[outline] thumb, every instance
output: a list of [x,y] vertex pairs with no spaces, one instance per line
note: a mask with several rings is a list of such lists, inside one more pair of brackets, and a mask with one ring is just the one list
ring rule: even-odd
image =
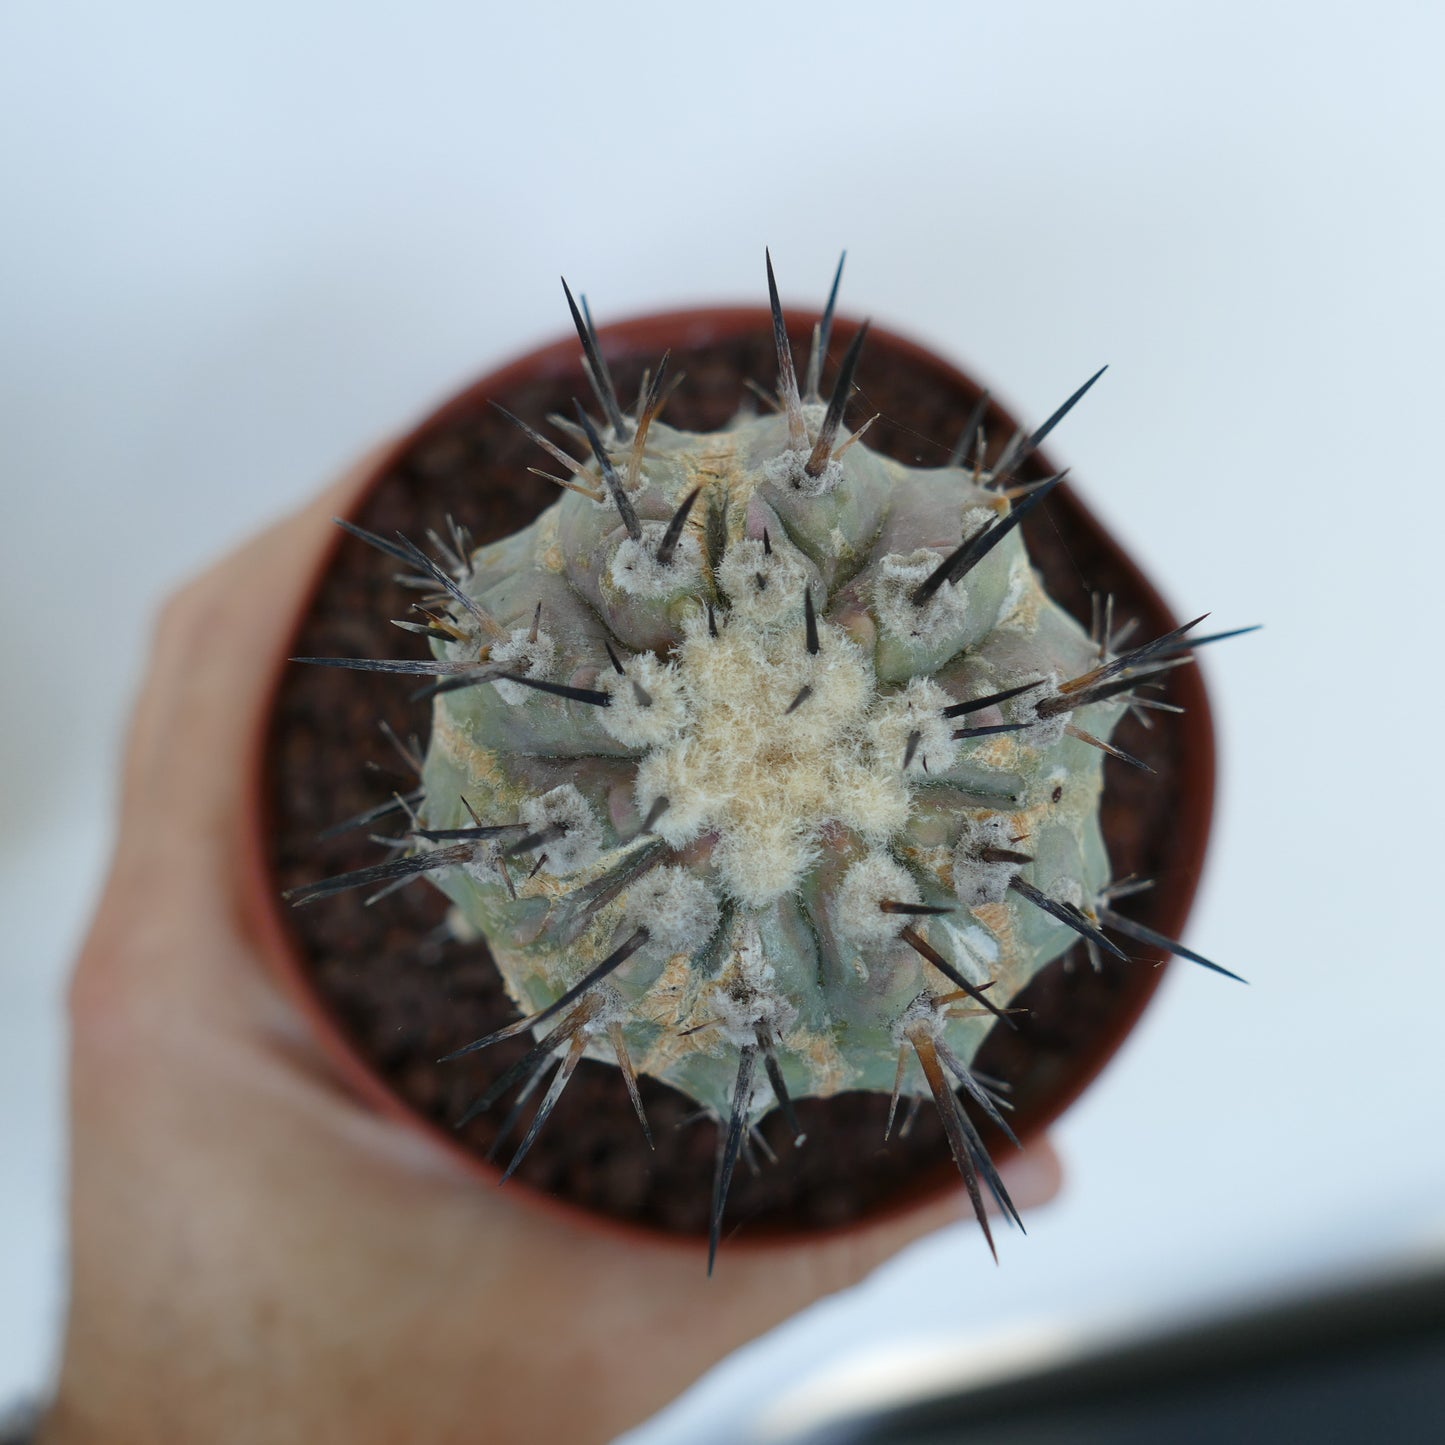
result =
[[75,1022],[112,1019],[135,971],[155,984],[154,971],[166,959],[187,975],[201,956],[215,964],[222,943],[241,936],[225,924],[236,919],[236,845],[244,793],[251,784],[252,748],[261,726],[277,664],[334,532],[329,518],[347,510],[384,455],[379,449],[309,505],[252,539],[171,597],[161,609],[149,666],[132,718],[123,772],[119,831],[109,876],[72,979],[71,1006]]
[[373,453],[313,502],[256,536],[169,598],[158,619],[149,669],[133,718],[123,775],[120,854],[130,846],[163,851],[171,880],[213,889],[222,884],[229,843],[249,779],[251,752],[283,650],[336,533],[330,519],[348,510],[383,453]]

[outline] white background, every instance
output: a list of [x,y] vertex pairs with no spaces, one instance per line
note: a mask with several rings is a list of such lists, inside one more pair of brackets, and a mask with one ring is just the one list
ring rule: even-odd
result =
[[1433,617],[1441,568],[1442,192],[1441,11],[1426,4],[925,4],[533,5],[527,19],[482,3],[8,3],[0,21],[3,391],[0,635],[4,990],[0,1018],[0,1397],[45,1381],[58,1332],[62,1260],[62,980],[96,888],[109,836],[117,744],[156,602],[176,581],[309,493],[370,441],[408,422],[473,373],[564,329],[559,271],[586,289],[600,320],[692,301],[763,299],[762,246],[771,245],[786,295],[816,303],[846,245],[845,304],[971,365],[1025,417],[1038,419],[1102,361],[1112,370],[1056,439],[1084,492],[1185,610],[1268,629],[1209,655],[1224,759],[1217,833],[1192,942],[1254,980],[1249,989],[1180,969],[1109,1074],[1058,1130],[1069,1187],[991,1267],[973,1230],[950,1231],[728,1365],[642,1439],[728,1440],[787,1384],[876,1348],[1000,1339],[1039,1323],[1165,1313],[1427,1247],[1445,1240],[1445,994],[1439,933],[1440,687]]

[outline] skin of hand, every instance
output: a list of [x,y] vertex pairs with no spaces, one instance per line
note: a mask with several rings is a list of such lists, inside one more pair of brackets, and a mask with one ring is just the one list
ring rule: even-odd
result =
[[[267,685],[331,533],[368,469],[367,463],[312,505],[255,539],[176,595],[163,610],[125,761],[118,841],[109,878],[71,984],[71,1298],[57,1401],[40,1436],[45,1445],[288,1442],[488,1442],[605,1441],[657,1410],[732,1350],[829,1293],[851,1286],[905,1245],[962,1217],[962,1193],[855,1230],[767,1248],[734,1242],[708,1280],[701,1245],[621,1238],[530,1208],[526,1190],[482,1181],[420,1132],[372,1113],[342,1088],[268,971],[241,900],[239,852],[247,751],[266,705]],[[1044,1143],[1000,1163],[1013,1198],[1026,1208],[1057,1192],[1058,1160]]]

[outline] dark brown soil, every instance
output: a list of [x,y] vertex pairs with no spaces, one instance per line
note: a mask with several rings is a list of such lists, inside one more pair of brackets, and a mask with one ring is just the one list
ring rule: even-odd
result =
[[[444,940],[442,895],[420,882],[367,907],[355,891],[285,914],[307,973],[358,1051],[413,1109],[448,1128],[527,1045],[518,1040],[447,1065],[437,1058],[515,1018],[485,946]],[[412,785],[378,731],[378,720],[426,739],[429,707],[408,701],[409,679],[294,666],[282,678],[271,728],[267,783],[276,891],[378,861],[384,856],[363,829],[318,842],[327,826]],[[673,1232],[706,1234],[716,1135],[682,1095],[648,1079],[643,1089],[657,1150],[648,1152],[617,1071],[585,1062],[517,1175],[517,1183],[633,1223]],[[844,1223],[934,1187],[950,1171],[945,1140],[930,1108],[920,1112],[908,1136],[882,1144],[887,1099],[870,1094],[799,1103],[808,1143],[795,1150],[777,1117],[762,1126],[779,1159],[736,1174],[727,1217],[753,1234]],[[1213,771],[1207,711],[1193,668],[1174,672],[1170,699],[1190,708],[1188,718],[1163,716],[1151,731],[1127,720],[1116,741],[1153,764],[1157,778],[1109,762],[1104,812],[1115,875],[1148,874],[1160,885],[1130,904],[1133,917],[1166,931],[1179,929],[1191,898],[1208,814]],[[473,389],[424,427],[362,505],[355,520],[386,536],[399,530],[419,540],[453,514],[481,543],[509,534],[555,498],[555,490],[524,470],[546,460]],[[1135,1019],[1156,981],[1158,956],[1135,946],[1136,960],[1092,971],[1078,952],[1046,970],[1018,1000],[1033,1010],[1014,1033],[997,1027],[977,1059],[979,1069],[1011,1083],[1022,1133],[1038,1132],[1088,1082]],[[764,319],[731,317],[718,340],[691,343],[680,330],[665,341],[644,323],[616,329],[607,342],[621,391],[629,395],[664,344],[673,346],[673,366],[687,375],[665,413],[673,425],[707,430],[726,422],[744,400],[744,376],[770,384],[776,370]],[[910,462],[941,463],[977,392],[875,330],[864,353],[851,419],[882,412],[869,443]],[[392,579],[395,565],[357,541],[341,546],[294,641],[299,655],[425,656],[419,641],[388,625],[412,600]],[[1065,489],[1026,530],[1029,547],[1055,598],[1087,622],[1090,588],[1115,593],[1120,618],[1139,617],[1141,639],[1174,625],[1153,592]],[[584,389],[576,364],[552,354],[529,380],[507,375],[495,398],[536,425]],[[485,1155],[508,1111],[502,1104],[468,1124],[458,1135],[468,1148]],[[1013,423],[995,408],[988,427],[995,446],[1008,437]],[[852,327],[840,322],[834,345],[845,346]],[[1029,474],[1054,470],[1040,458]]]

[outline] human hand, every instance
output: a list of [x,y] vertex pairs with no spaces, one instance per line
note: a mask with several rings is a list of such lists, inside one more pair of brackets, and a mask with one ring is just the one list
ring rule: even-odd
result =
[[[961,1194],[849,1232],[779,1247],[733,1247],[712,1280],[696,1247],[619,1239],[532,1209],[525,1192],[482,1183],[423,1133],[368,1111],[341,1086],[266,970],[241,901],[240,845],[246,751],[266,701],[265,686],[331,531],[329,517],[348,509],[364,469],[185,588],[165,608],[128,748],[117,854],[71,987],[71,1305],[58,1400],[41,1438],[47,1442],[323,1443],[606,1440],[661,1407],[728,1352],[828,1293],[850,1286],[907,1243],[961,1217]],[[1058,1189],[1058,1160],[1044,1144],[1000,1163],[1019,1206],[1041,1203]]]

